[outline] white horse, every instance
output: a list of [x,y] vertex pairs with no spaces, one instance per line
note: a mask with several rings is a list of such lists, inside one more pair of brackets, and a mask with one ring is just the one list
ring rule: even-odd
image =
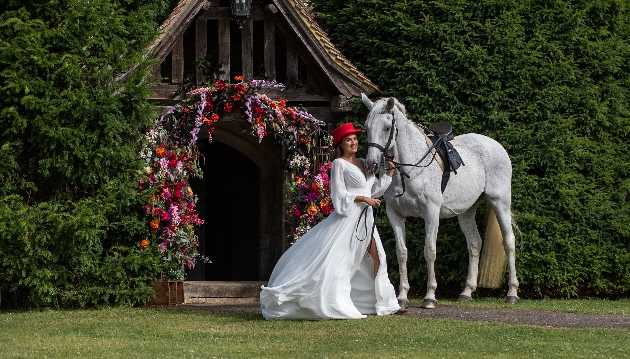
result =
[[[498,288],[504,268],[506,255],[509,272],[509,288],[506,303],[517,304],[519,299],[517,295],[518,283],[515,267],[515,239],[512,226],[511,203],[511,183],[512,169],[510,159],[505,149],[496,141],[483,135],[471,133],[458,136],[451,141],[463,161],[456,174],[452,173],[442,193],[441,186],[443,172],[439,158],[431,151],[430,142],[425,131],[407,119],[404,106],[394,98],[371,101],[363,94],[362,101],[370,110],[365,125],[368,143],[366,166],[369,171],[374,172],[380,167],[383,172],[383,159],[395,158],[396,167],[410,177],[404,178],[395,174],[391,185],[384,196],[387,206],[387,215],[394,231],[400,276],[399,304],[408,306],[407,250],[405,236],[405,217],[422,217],[425,222],[424,256],[427,263],[427,291],[421,307],[432,309],[437,305],[435,294],[437,285],[434,269],[436,254],[436,242],[440,218],[457,217],[466,239],[469,256],[469,264],[466,286],[457,301],[472,301],[472,293],[477,287],[482,240],[475,221],[475,211],[484,196],[490,204],[489,226],[498,221],[499,230],[487,230],[481,261],[482,269],[479,278],[479,286]],[[495,240],[487,238],[496,232]]]

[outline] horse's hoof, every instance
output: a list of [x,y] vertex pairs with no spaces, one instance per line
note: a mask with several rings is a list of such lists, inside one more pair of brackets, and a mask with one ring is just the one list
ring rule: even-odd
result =
[[518,304],[519,302],[519,297],[515,296],[507,296],[506,301],[507,304]]
[[400,307],[403,308],[407,309],[409,306],[409,301],[406,299],[399,299],[397,300]]
[[397,315],[403,315],[408,311],[408,307],[403,307],[401,306],[398,311],[397,311],[392,314]]
[[472,302],[473,300],[471,296],[461,295],[460,295],[457,300],[457,302],[463,303],[468,302]]
[[420,306],[421,308],[426,309],[434,309],[437,305],[437,300],[431,299],[424,299],[423,303]]

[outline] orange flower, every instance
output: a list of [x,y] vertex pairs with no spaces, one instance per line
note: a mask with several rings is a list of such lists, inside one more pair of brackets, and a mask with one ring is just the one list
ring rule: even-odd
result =
[[238,94],[234,96],[234,99],[237,101],[241,99],[240,95]]
[[162,156],[164,154],[165,150],[165,149],[161,147],[157,147],[155,151],[158,156]]
[[159,165],[159,163],[158,162],[154,162],[153,164],[154,165],[152,166],[157,168]]
[[326,198],[325,198],[321,200],[319,204],[321,208],[322,207],[323,209],[323,207],[327,207],[330,203],[328,199]]
[[214,113],[214,115],[213,113],[211,117],[212,121],[213,122],[217,122],[219,118],[218,114]]
[[140,247],[143,248],[143,249],[148,247],[150,243],[147,239],[143,239],[140,243]]
[[307,209],[307,213],[311,216],[315,216],[319,211],[318,207],[315,205],[309,205]]
[[193,195],[193,191],[191,187],[187,187],[187,193],[192,196]]
[[241,81],[243,80],[243,76],[235,76],[234,79],[236,81]]
[[155,219],[150,222],[150,224],[151,228],[156,229],[160,226],[159,225],[160,221],[157,219]]

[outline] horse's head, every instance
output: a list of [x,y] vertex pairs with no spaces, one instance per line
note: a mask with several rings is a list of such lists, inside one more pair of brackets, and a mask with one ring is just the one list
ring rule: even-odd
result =
[[377,172],[380,163],[383,155],[391,155],[392,151],[395,146],[396,136],[396,123],[395,110],[398,114],[403,113],[404,109],[400,103],[393,98],[386,99],[382,98],[374,102],[370,100],[362,93],[362,101],[370,110],[365,123],[368,146],[366,160],[366,169],[371,173]]

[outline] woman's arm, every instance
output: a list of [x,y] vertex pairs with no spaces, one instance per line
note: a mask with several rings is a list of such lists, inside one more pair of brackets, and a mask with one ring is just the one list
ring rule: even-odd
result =
[[346,216],[350,210],[356,206],[355,202],[358,202],[356,195],[347,191],[343,173],[343,165],[340,159],[337,159],[332,162],[330,183],[331,191],[331,198],[336,212],[344,216]]

